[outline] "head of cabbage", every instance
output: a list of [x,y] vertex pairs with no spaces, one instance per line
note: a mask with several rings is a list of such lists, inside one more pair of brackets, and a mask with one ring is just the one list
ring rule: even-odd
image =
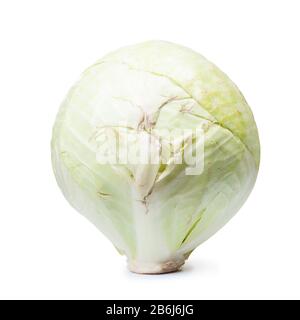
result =
[[[119,49],[105,56],[83,72],[81,77],[70,90],[61,106],[53,130],[52,145],[52,162],[57,181],[65,197],[71,205],[86,217],[109,238],[119,252],[127,256],[129,269],[134,272],[152,274],[178,271],[194,249],[217,231],[237,212],[248,196],[255,182],[258,170],[260,153],[258,133],[252,113],[239,89],[224,73],[198,53],[182,46],[162,41],[151,41]],[[109,148],[123,152],[128,149],[139,151],[149,140],[154,141],[160,156],[158,162],[120,161],[102,161]],[[201,150],[201,172],[189,174],[187,170],[190,164],[176,161],[181,154]],[[154,149],[148,148],[143,154],[152,155]],[[200,132],[198,141],[190,132]],[[142,144],[137,145],[137,137],[142,137]],[[184,136],[177,132],[189,132]]]

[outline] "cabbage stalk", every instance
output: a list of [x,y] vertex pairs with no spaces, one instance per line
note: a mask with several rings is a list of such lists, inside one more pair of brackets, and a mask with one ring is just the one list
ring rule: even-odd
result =
[[[83,72],[80,78],[70,90],[61,106],[54,125],[51,147],[53,168],[58,184],[69,203],[97,227],[113,244],[118,252],[127,256],[129,270],[138,273],[154,274],[178,271],[194,249],[214,234],[235,214],[246,200],[254,185],[259,167],[260,150],[257,128],[251,111],[245,99],[235,84],[213,64],[197,53],[185,47],[164,41],[150,41],[122,48],[105,56]],[[142,137],[144,147],[152,136],[159,150],[164,150],[158,163],[120,163],[103,161],[105,150],[101,148],[105,142],[106,148],[114,147],[117,138],[118,149],[123,152],[126,148],[140,150],[141,146],[135,140],[125,139],[130,136]],[[176,163],[176,157],[184,153],[191,153],[202,149],[202,168],[200,174],[188,174],[188,163]],[[200,142],[193,138],[187,140],[178,134],[173,140],[164,132],[200,129]],[[147,156],[155,151],[146,150]]]

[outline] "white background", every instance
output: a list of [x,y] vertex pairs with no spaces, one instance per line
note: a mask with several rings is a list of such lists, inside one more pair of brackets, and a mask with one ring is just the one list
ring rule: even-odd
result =
[[[0,3],[0,164],[0,298],[56,299],[190,299],[247,299],[300,298],[300,190],[299,186],[300,144],[300,52],[299,45],[300,21],[299,17],[300,5],[298,0],[270,1],[216,1],[212,0],[176,1],[146,0],[69,1],[9,0]],[[182,272],[175,274],[156,276],[144,276],[132,274],[127,271],[124,257],[119,256],[110,243],[92,225],[69,206],[57,186],[51,169],[50,154],[51,129],[60,103],[69,88],[84,69],[107,52],[122,46],[151,39],[167,40],[187,46],[201,53],[216,64],[236,82],[252,107],[259,129],[262,148],[261,168],[255,188],[243,208],[225,227],[193,253]]]

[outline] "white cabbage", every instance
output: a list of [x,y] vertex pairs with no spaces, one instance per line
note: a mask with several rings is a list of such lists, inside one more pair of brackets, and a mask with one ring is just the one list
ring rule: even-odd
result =
[[[232,81],[213,64],[197,53],[184,47],[163,41],[151,41],[120,49],[103,57],[83,73],[80,79],[71,89],[61,107],[54,126],[52,142],[52,162],[57,181],[69,203],[87,218],[110,239],[119,252],[127,256],[130,270],[139,273],[162,273],[178,270],[194,249],[217,231],[237,212],[248,196],[255,182],[259,165],[259,142],[257,130],[250,108],[241,93]],[[125,138],[130,134],[154,136],[154,131],[160,147],[166,140],[165,147],[175,142],[162,135],[163,129],[201,129],[203,134],[203,173],[194,175],[187,174],[187,164],[176,164],[173,152],[165,153],[166,163],[150,164],[103,163],[99,140],[102,132],[117,134],[120,149],[125,148]],[[183,152],[196,143],[180,140],[178,153]]]

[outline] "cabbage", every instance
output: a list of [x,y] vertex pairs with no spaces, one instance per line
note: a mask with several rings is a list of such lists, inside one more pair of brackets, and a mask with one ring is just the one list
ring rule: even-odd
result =
[[[52,145],[52,163],[57,182],[68,202],[109,238],[119,252],[127,256],[129,269],[133,272],[155,274],[179,270],[194,249],[221,228],[238,210],[245,201],[253,187],[258,172],[260,153],[258,133],[252,113],[242,94],[232,81],[214,65],[196,52],[178,45],[161,41],[151,41],[119,49],[105,56],[83,72],[79,80],[70,90],[61,106],[53,130]],[[143,161],[138,156],[132,161],[124,161],[123,155],[134,150],[133,155],[155,155],[157,162]],[[198,149],[200,156],[191,162],[178,161],[183,154],[194,156]],[[153,149],[149,148],[149,141],[155,141]],[[181,135],[184,130],[188,135]]]

